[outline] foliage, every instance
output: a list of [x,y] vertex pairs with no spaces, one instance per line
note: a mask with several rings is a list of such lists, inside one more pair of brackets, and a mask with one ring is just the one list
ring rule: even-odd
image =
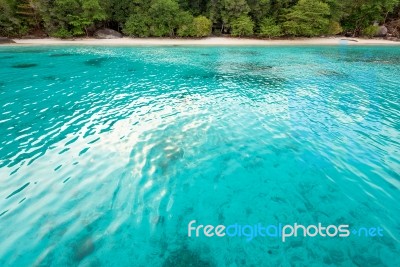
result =
[[309,37],[316,36],[326,33],[329,25],[329,21],[330,11],[329,5],[318,0],[300,0],[297,5],[290,9],[289,13],[286,16],[286,21],[283,25],[285,31],[288,35],[299,36],[305,36]]
[[339,23],[335,21],[331,21],[328,28],[328,34],[332,35],[336,35],[342,33],[343,31],[343,29]]
[[151,19],[147,16],[143,16],[136,14],[132,14],[127,21],[123,29],[123,33],[129,36],[140,37],[146,37],[150,35],[150,32],[149,27]]
[[274,37],[278,37],[283,35],[281,26],[277,24],[273,18],[267,18],[263,19],[260,25],[260,35],[263,36],[270,38]]
[[269,14],[271,10],[271,0],[248,0],[247,2],[250,8],[250,12],[249,14],[252,18],[253,21],[258,25],[264,18],[268,17]]
[[193,23],[193,25],[192,23],[194,29],[193,34],[194,37],[205,37],[211,34],[211,31],[212,23],[207,17],[203,16],[199,16],[195,18],[194,17]]
[[52,33],[52,36],[55,37],[65,39],[63,38],[68,38],[72,37],[72,36],[71,32],[64,28],[61,28]]
[[376,35],[379,29],[379,27],[377,26],[371,25],[373,26],[369,26],[365,28],[362,32],[363,35],[368,37],[372,37]]
[[[233,22],[237,24],[239,22],[243,22],[242,20],[246,17],[250,10],[249,6],[245,0],[222,0],[223,6],[222,4],[221,17],[223,25],[223,28],[230,29],[231,25],[233,28]],[[234,36],[238,36],[237,34],[233,34]],[[250,22],[254,24],[252,21]]]
[[81,35],[89,35],[97,28],[106,27],[121,31],[127,35],[138,37],[161,36],[201,37],[216,34],[230,34],[236,36],[256,35],[270,37],[285,35],[298,36],[314,36],[330,34],[332,35],[349,32],[356,36],[373,31],[370,25],[375,23],[387,25],[393,31],[398,32],[396,27],[390,26],[391,21],[398,21],[400,17],[400,0],[222,0],[0,0],[0,35],[9,36],[18,36],[40,32],[50,35],[64,38]]
[[[178,31],[178,36],[183,37],[203,37],[207,36],[211,34],[211,29],[212,25],[211,21],[207,18],[203,16],[199,16],[195,18],[191,17],[191,21],[189,22],[189,17],[188,15],[185,19],[183,15],[183,22],[180,27]],[[188,21],[188,23],[185,23],[185,21]]]
[[150,26],[150,35],[159,37],[164,36],[174,36],[174,30],[178,27],[179,15],[179,10],[180,12],[179,6],[177,2],[173,0],[154,0],[148,12],[149,16],[151,17]]
[[19,21],[15,16],[15,14],[13,14],[12,8],[10,4],[7,0],[0,0],[0,36],[7,36],[12,35],[12,34],[18,27]]
[[95,22],[104,20],[106,16],[104,9],[99,5],[99,0],[56,0],[51,4],[47,4],[46,0],[42,0],[39,5],[39,9],[42,15],[45,27],[48,33],[53,36],[66,38],[66,37],[83,35],[84,34],[88,35],[88,27],[94,24]]
[[177,31],[177,35],[180,37],[191,37],[195,35],[195,30],[193,25],[194,21],[194,19],[192,15],[188,12],[182,12],[180,16],[179,25],[179,27]]
[[350,0],[343,0],[343,9],[345,10],[344,15],[342,20],[342,24],[347,31],[352,31],[356,35],[360,34],[363,30],[371,25],[375,22],[379,22],[383,23],[389,13],[393,11],[396,6],[400,6],[400,0],[356,0],[358,1]]
[[238,37],[245,36],[249,36],[253,34],[254,23],[249,16],[241,16],[233,21],[232,24],[232,33],[231,31],[232,36],[240,36]]

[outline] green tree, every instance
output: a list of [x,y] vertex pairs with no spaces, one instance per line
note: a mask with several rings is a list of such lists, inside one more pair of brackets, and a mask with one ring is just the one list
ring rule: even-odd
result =
[[332,35],[336,35],[339,34],[343,32],[343,28],[341,26],[339,22],[335,21],[330,21],[330,23],[328,29],[328,34]]
[[372,25],[363,29],[362,33],[363,35],[371,38],[375,35],[376,35],[379,29],[379,27],[377,26]]
[[16,18],[11,5],[10,1],[4,0],[0,0],[0,35],[5,36],[11,36],[15,34],[18,30],[20,22],[18,18]]
[[178,36],[183,37],[203,37],[207,36],[211,34],[212,22],[207,18],[203,16],[199,16],[195,18],[194,19],[193,17],[191,22],[187,24],[186,23],[182,23],[178,31]]
[[163,36],[174,36],[176,27],[178,29],[180,10],[179,6],[177,2],[173,0],[154,0],[151,5],[148,13],[151,18],[150,31],[151,35],[160,37]]
[[179,5],[182,10],[189,11],[192,15],[197,16],[206,12],[208,2],[210,1],[208,0],[178,0]]
[[284,16],[287,12],[287,10],[295,5],[298,1],[296,0],[271,0],[270,14],[269,15],[274,18],[279,22],[283,22],[284,20]]
[[260,34],[261,36],[265,36],[269,38],[274,37],[278,37],[283,35],[281,26],[277,24],[273,18],[266,18],[261,22],[260,27]]
[[99,3],[99,0],[55,0],[52,6],[47,6],[42,3],[42,12],[48,12],[48,15],[43,16],[47,28],[51,35],[58,37],[80,36],[78,35],[88,34],[87,28],[95,23],[95,22],[104,20],[106,16],[105,12]]
[[[337,34],[351,31],[354,35],[365,34],[375,22],[380,23],[391,23],[400,19],[400,0],[146,0],[0,0],[0,35],[19,36],[45,31],[49,35],[61,37],[67,37],[84,34],[89,35],[95,28],[105,26],[121,31],[130,36],[176,36],[191,37],[208,36],[210,26],[215,34],[228,33],[239,36],[247,35],[251,32],[261,36],[273,37],[284,34],[296,36],[317,36],[323,34]],[[390,26],[391,31],[396,32],[396,27]]]
[[231,31],[232,36],[240,36],[238,37],[245,36],[249,36],[253,34],[254,24],[254,23],[249,16],[242,16],[232,21],[231,28],[232,26],[232,33]]
[[297,5],[290,9],[289,13],[285,16],[286,20],[283,25],[285,31],[288,35],[299,36],[305,36],[309,37],[316,36],[327,33],[329,24],[330,10],[329,5],[318,0],[300,0]]
[[142,0],[101,0],[102,6],[105,11],[107,22],[112,24],[115,23],[118,25],[118,29],[122,27],[127,21],[131,14],[132,14],[138,11],[137,8],[138,6],[141,7]]
[[38,8],[35,0],[17,0],[16,3],[16,9],[15,13],[20,19],[20,24],[21,28],[25,28],[26,33],[28,32],[30,28],[40,29],[40,20],[38,10]]
[[246,17],[250,10],[250,8],[245,0],[223,0],[223,4],[221,12],[222,23],[222,30],[224,33],[225,29],[225,27],[228,31],[231,27],[231,23],[233,23],[233,21],[236,21],[236,25],[238,23],[237,19],[242,18],[242,22],[243,22],[243,18]]
[[343,22],[342,24],[346,31],[353,31],[353,35],[357,35],[361,34],[364,29],[370,26],[375,22],[379,22],[384,23],[387,17],[394,9],[400,5],[400,0],[356,0],[358,1],[350,0],[343,0],[342,6],[344,15],[343,16]]
[[77,25],[79,27],[83,27],[85,30],[87,36],[88,36],[88,32],[87,28],[94,23],[98,21],[101,21],[106,19],[106,15],[104,10],[100,5],[99,0],[84,0],[83,2],[82,0],[82,5],[81,22],[82,20],[81,26]]
[[213,24],[216,29],[220,29],[222,33],[222,23],[221,12],[223,4],[222,0],[209,0],[208,4],[207,5],[207,14],[208,18],[212,21]]
[[211,33],[212,24],[211,20],[210,20],[204,16],[199,16],[195,18],[194,19],[193,21],[194,35],[192,36],[197,37],[205,37],[210,35]]
[[123,28],[123,33],[130,36],[141,37],[146,37],[150,36],[150,28],[151,18],[146,14],[142,14],[134,13],[136,14],[132,14],[126,22]]
[[124,33],[131,36],[144,37],[150,36],[150,30],[151,18],[149,14],[149,10],[152,2],[145,2],[141,0],[129,0],[131,5],[126,5],[123,13],[122,10],[120,14],[122,17],[124,12],[129,12],[130,15],[127,15],[127,20],[122,20],[116,17],[114,18],[122,28]]
[[181,37],[191,37],[195,35],[195,30],[193,26],[193,23],[194,19],[190,12],[184,11],[186,12],[181,12],[180,16],[179,14],[179,19],[178,23],[179,27],[177,31],[177,35]]
[[255,24],[257,29],[259,29],[260,24],[262,20],[268,16],[271,8],[271,1],[269,0],[247,0],[247,2],[250,8],[250,12],[249,14]]

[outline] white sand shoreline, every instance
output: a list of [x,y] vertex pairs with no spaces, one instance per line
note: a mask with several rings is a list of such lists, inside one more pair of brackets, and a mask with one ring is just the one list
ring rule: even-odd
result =
[[252,39],[240,38],[212,37],[200,39],[181,39],[159,38],[129,38],[125,37],[120,39],[95,39],[87,38],[68,40],[48,38],[42,39],[12,39],[17,43],[11,44],[4,44],[1,46],[32,46],[55,45],[78,45],[101,46],[183,46],[266,46],[279,46],[326,45],[330,46],[341,45],[356,45],[395,46],[400,46],[400,42],[381,39],[366,39],[339,37],[315,38],[271,40]]

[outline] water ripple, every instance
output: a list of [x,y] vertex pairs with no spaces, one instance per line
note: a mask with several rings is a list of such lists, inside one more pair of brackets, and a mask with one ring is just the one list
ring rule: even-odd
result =
[[[0,224],[5,230],[0,235],[4,243],[0,252],[0,266],[59,265],[108,265],[129,266],[173,266],[179,259],[187,265],[198,263],[211,266],[278,265],[283,263],[282,250],[289,260],[296,259],[304,265],[339,264],[346,265],[375,263],[394,266],[399,252],[400,126],[400,93],[399,50],[395,48],[347,47],[330,48],[312,47],[245,47],[241,48],[151,47],[134,48],[78,47],[1,48],[0,93]],[[338,239],[313,241],[297,239],[284,246],[276,240],[257,239],[248,243],[240,239],[187,240],[186,236],[187,224],[192,219],[213,224],[252,223],[344,223],[382,226],[388,234],[384,239],[343,241]]]

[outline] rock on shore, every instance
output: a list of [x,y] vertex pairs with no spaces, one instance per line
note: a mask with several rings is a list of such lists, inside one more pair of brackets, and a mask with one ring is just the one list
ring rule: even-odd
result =
[[0,37],[0,44],[4,44],[15,43],[13,40],[6,37]]
[[123,36],[122,34],[116,31],[111,29],[106,28],[104,29],[100,29],[95,32],[94,35],[95,38],[104,39],[111,39],[122,38]]

